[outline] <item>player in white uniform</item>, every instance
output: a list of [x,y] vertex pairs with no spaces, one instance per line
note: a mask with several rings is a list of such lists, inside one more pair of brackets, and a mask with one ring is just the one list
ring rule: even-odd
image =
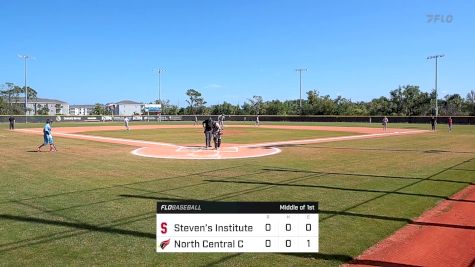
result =
[[215,149],[216,150],[218,150],[220,148],[221,144],[222,128],[221,130],[220,126],[218,122],[213,122],[213,126],[212,130],[213,138]]
[[129,130],[129,119],[130,118],[126,117],[124,119],[124,125],[126,128],[126,130]]
[[223,114],[221,115],[219,115],[218,118],[219,125],[221,129],[224,129],[224,123],[225,115]]

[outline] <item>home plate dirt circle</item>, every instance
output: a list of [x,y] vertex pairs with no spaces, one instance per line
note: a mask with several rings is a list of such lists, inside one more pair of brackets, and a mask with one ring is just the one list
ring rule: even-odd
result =
[[197,146],[155,146],[139,148],[132,151],[132,154],[140,156],[156,158],[181,159],[232,159],[249,158],[273,155],[281,152],[280,148],[270,147],[254,147],[232,146],[222,146],[219,150]]

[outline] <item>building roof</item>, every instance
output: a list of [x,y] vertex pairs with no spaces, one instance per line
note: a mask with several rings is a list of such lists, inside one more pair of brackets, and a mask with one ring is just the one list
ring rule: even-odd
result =
[[[60,100],[43,98],[38,98],[34,99],[30,98],[28,99],[28,103],[32,103],[51,104],[67,104],[69,103]],[[23,103],[25,102],[25,98],[23,97],[12,97],[11,100],[14,103]],[[6,97],[3,98],[5,99],[3,100],[8,101],[8,98]]]
[[123,100],[116,103],[112,103],[115,104],[144,104],[142,103],[141,103],[129,100]]
[[93,108],[96,106],[94,105],[69,105],[70,109],[77,108]]

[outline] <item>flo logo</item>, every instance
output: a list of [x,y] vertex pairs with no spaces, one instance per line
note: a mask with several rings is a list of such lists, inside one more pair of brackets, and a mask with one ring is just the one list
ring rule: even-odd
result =
[[170,243],[170,239],[163,241],[160,243],[160,247],[162,250],[166,248],[169,244]]

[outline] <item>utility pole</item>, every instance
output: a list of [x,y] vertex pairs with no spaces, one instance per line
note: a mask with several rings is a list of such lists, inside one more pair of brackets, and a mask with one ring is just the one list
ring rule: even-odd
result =
[[27,78],[27,61],[31,59],[31,57],[27,55],[18,55],[19,58],[24,60],[24,76],[25,100],[25,123],[27,123],[27,116],[28,110],[27,112],[28,106],[28,97]]
[[431,56],[427,57],[428,60],[433,59],[435,59],[435,116],[438,117],[438,93],[437,89],[438,77],[438,58],[444,57],[444,55],[433,55],[435,56]]
[[299,81],[300,97],[299,105],[300,109],[300,115],[302,115],[302,72],[305,71],[306,73],[307,69],[305,68],[298,68],[300,69],[295,69],[295,71],[299,72]]

